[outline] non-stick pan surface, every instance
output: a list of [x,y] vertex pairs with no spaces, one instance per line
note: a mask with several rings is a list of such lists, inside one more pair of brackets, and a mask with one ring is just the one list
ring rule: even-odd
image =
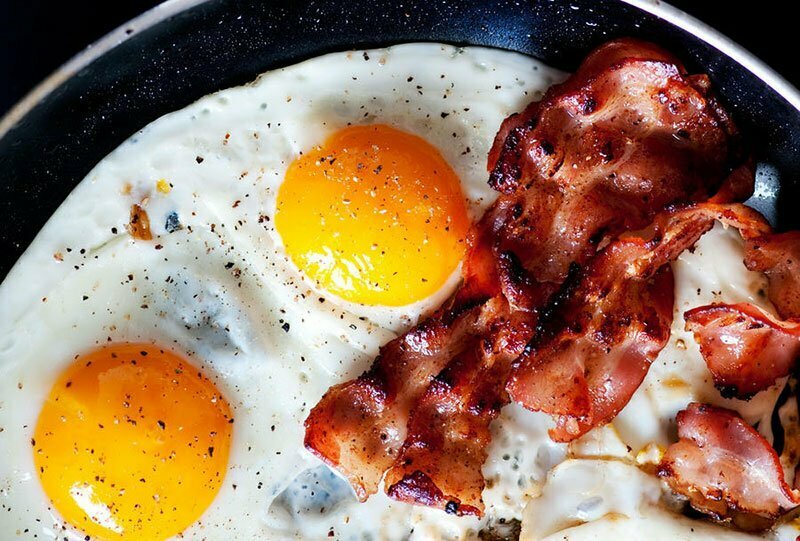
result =
[[627,0],[647,7],[646,11],[621,0],[402,0],[295,1],[287,0],[174,0],[116,33],[120,44],[101,43],[101,55],[90,51],[73,63],[78,72],[62,71],[0,123],[0,281],[58,205],[97,162],[138,129],[167,112],[179,109],[205,94],[251,80],[260,72],[332,51],[372,47],[411,41],[435,41],[496,47],[528,53],[556,67],[571,70],[593,46],[617,36],[635,36],[661,43],[685,61],[690,70],[709,73],[719,94],[746,133],[760,161],[757,194],[751,202],[780,227],[800,226],[800,212],[793,212],[800,201],[800,113],[795,107],[800,101],[795,90],[737,48],[726,47],[748,67],[718,51],[720,36],[679,16],[676,25],[652,13],[674,20],[675,11],[654,1]]

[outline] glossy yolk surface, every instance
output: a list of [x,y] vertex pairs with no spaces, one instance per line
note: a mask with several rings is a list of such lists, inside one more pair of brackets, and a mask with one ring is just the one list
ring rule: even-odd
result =
[[121,343],[102,348],[80,357],[62,374],[52,389],[41,411],[32,441],[35,462],[44,490],[61,516],[69,523],[82,530],[92,539],[162,540],[178,533],[197,520],[213,499],[221,485],[226,471],[233,422],[229,406],[211,381],[190,364],[176,355],[148,344]]
[[438,151],[422,138],[384,125],[349,127],[336,132],[322,145],[302,155],[291,164],[278,193],[276,227],[293,262],[322,288],[348,301],[371,305],[401,306],[426,298],[440,288],[456,268],[464,253],[464,241],[469,221],[459,179]]

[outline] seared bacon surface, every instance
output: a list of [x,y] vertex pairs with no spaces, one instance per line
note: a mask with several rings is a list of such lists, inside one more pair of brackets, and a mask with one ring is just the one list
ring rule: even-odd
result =
[[550,436],[557,441],[571,441],[596,426],[607,423],[626,405],[644,378],[651,363],[667,342],[672,321],[673,303],[673,285],[667,264],[692,245],[719,220],[729,225],[756,230],[768,227],[759,214],[741,205],[721,205],[706,203],[660,213],[647,230],[636,234],[628,234],[612,242],[588,264],[581,277],[572,284],[567,284],[563,300],[554,303],[554,311],[544,314],[537,334],[524,353],[516,362],[507,387],[512,398],[529,409],[548,413],[556,417],[557,425]]
[[405,439],[408,415],[416,400],[427,388],[432,376],[440,372],[452,358],[464,354],[479,329],[478,325],[483,306],[446,308],[404,335],[386,344],[370,370],[355,380],[332,387],[312,411],[306,421],[305,445],[327,463],[347,476],[360,500],[375,492],[384,473],[394,462]]
[[800,231],[773,234],[763,229],[750,229],[745,227],[739,230],[745,240],[745,265],[749,270],[764,272],[769,282],[768,295],[778,313],[785,321],[747,303],[733,305],[715,304],[696,308],[685,313],[686,329],[692,331],[717,386],[724,396],[746,399],[774,384],[777,379],[789,375],[800,355],[800,258]]
[[643,254],[647,256],[648,246],[633,242],[619,241],[610,245],[601,256],[594,259],[574,285],[567,287],[563,303],[558,304],[553,315],[544,322],[544,328],[516,364],[507,386],[511,398],[531,410],[543,411],[556,417],[557,427],[549,433],[555,441],[570,441],[597,425],[605,423],[618,413],[642,381],[651,362],[666,344],[672,320],[674,286],[670,268],[657,264],[642,274],[629,274],[629,270]]
[[437,375],[417,402],[409,420],[407,437],[399,458],[386,475],[385,482],[389,495],[398,500],[424,504],[456,514],[481,514],[483,507],[481,495],[484,485],[481,467],[485,460],[491,437],[489,426],[507,400],[503,389],[510,364],[521,352],[533,332],[531,314],[523,311],[510,312],[502,296],[497,296],[484,306],[495,306],[492,320],[484,322],[484,337],[474,337],[474,343],[460,356],[456,357]]
[[[361,500],[376,491],[384,473],[387,493],[396,499],[436,507],[455,514],[482,514],[483,466],[490,437],[489,425],[509,399],[505,388],[514,360],[536,334],[541,312],[556,313],[561,304],[575,307],[589,296],[610,295],[609,301],[598,300],[613,313],[576,317],[597,333],[586,352],[591,373],[579,398],[553,413],[579,422],[579,430],[567,426],[565,434],[577,433],[609,419],[633,391],[666,338],[671,314],[671,274],[656,263],[669,260],[660,254],[641,274],[624,270],[625,259],[634,257],[626,244],[617,245],[622,256],[606,249],[598,263],[589,264],[599,249],[626,230],[642,228],[666,205],[705,200],[714,193],[719,203],[744,198],[752,191],[752,169],[741,153],[735,127],[710,94],[706,76],[688,76],[677,61],[656,46],[632,40],[617,40],[597,49],[568,81],[549,90],[542,100],[504,121],[489,157],[490,184],[502,193],[471,231],[462,284],[452,299],[430,318],[383,347],[372,368],[357,379],[334,386],[323,397],[306,420],[306,447],[349,478]],[[531,401],[547,401],[523,387],[521,378],[546,394],[551,387],[519,368],[514,389]],[[613,390],[588,398],[585,391],[604,383]],[[613,345],[612,363],[601,361],[600,351]],[[561,288],[571,270],[585,267],[590,270],[572,272],[576,283]],[[532,349],[521,366],[537,363]],[[618,287],[618,277],[628,295],[604,289]],[[635,243],[633,252],[651,247]]]
[[777,379],[789,375],[800,354],[800,320],[781,321],[751,304],[742,303],[733,305],[718,304],[700,307],[688,311],[685,315],[687,329],[693,332],[716,385],[724,397],[746,399],[774,384]]
[[693,403],[677,415],[679,441],[668,448],[658,468],[658,475],[667,481],[672,489],[687,497],[692,507],[719,520],[732,520],[736,525],[745,529],[764,529],[783,513],[796,507],[800,502],[800,493],[790,488],[784,479],[784,475],[777,453],[758,432],[733,411],[704,404]]
[[[705,76],[686,76],[684,68],[670,55],[652,45],[632,40],[619,40],[604,45],[589,56],[576,73],[563,84],[551,88],[540,102],[533,103],[523,112],[504,121],[489,157],[491,185],[503,194],[482,221],[493,230],[495,256],[510,252],[517,258],[518,266],[539,286],[562,283],[572,262],[584,263],[594,252],[599,241],[625,229],[644,227],[655,212],[674,202],[701,201],[718,192],[723,180],[730,179],[723,190],[726,201],[742,200],[751,194],[753,178],[749,163],[740,155],[738,135],[730,119],[709,94],[709,82]],[[516,284],[523,280],[501,268],[499,273],[502,284]],[[505,295],[514,297],[515,288],[503,287]]]

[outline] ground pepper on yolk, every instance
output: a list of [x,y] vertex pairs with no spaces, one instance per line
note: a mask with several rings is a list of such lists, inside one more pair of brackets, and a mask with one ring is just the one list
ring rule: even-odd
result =
[[347,127],[335,133],[321,145],[302,155],[290,165],[278,193],[276,226],[288,254],[294,263],[320,287],[348,301],[370,305],[401,306],[421,300],[437,291],[453,273],[465,252],[464,240],[469,226],[469,218],[458,177],[436,148],[419,137],[385,125]]

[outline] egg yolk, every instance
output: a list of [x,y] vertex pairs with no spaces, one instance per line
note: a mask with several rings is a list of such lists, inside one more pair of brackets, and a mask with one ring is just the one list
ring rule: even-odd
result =
[[436,148],[421,138],[385,125],[347,127],[335,133],[321,145],[300,156],[289,167],[277,197],[276,228],[292,261],[320,287],[348,301],[370,305],[401,306],[426,298],[440,288],[456,268],[465,251],[464,240],[470,223],[458,177]]
[[162,540],[179,533],[199,518],[218,492],[226,471],[233,420],[229,406],[211,381],[189,363],[172,353],[147,344],[120,343],[99,349],[78,358],[61,376],[52,389],[40,413],[32,442],[36,467],[44,490],[63,519],[87,533],[87,539]]

